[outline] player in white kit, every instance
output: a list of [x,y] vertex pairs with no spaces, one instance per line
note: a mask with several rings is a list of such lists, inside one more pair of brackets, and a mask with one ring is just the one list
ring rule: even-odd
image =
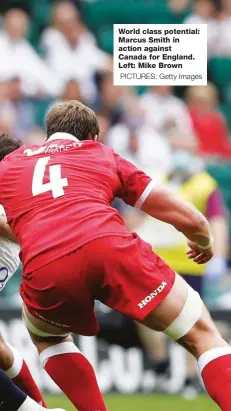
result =
[[[24,411],[40,411],[44,410],[46,406],[39,390],[27,366],[20,353],[16,349],[6,342],[0,332],[0,369],[4,371],[19,388],[28,395],[27,399],[20,408],[14,408]],[[15,242],[0,235],[0,292],[3,290],[7,283],[17,271],[21,264],[19,257],[20,246]],[[6,221],[4,210],[0,204],[0,234],[5,235],[4,228]],[[1,402],[6,406],[8,406],[9,395],[5,399],[0,391],[0,404]],[[5,395],[8,388],[7,381],[3,381]],[[13,385],[9,390],[11,391],[11,396],[14,395]],[[55,411],[64,411],[62,410],[52,410]],[[6,226],[5,225],[7,231],[7,224]],[[32,401],[29,397],[33,399]]]
[[12,276],[14,275],[21,264],[20,262],[19,255],[20,248],[18,244],[12,241],[7,239],[0,236],[0,291],[2,291]]

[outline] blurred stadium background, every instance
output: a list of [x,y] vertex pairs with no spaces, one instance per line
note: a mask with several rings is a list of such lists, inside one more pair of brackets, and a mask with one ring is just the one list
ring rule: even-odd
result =
[[[182,258],[185,245],[175,231],[157,223],[119,202],[115,203],[131,230],[135,230],[154,245],[174,268],[182,274],[201,292],[225,338],[231,342],[231,278],[229,264],[230,249],[231,181],[231,0],[83,0],[63,1],[41,0],[0,0],[0,131],[13,135],[27,144],[41,144],[45,137],[45,114],[54,102],[65,99],[79,99],[94,109],[98,116],[101,129],[101,142],[112,146],[117,152],[142,168],[157,181],[165,181],[187,199],[191,201],[209,218],[215,238],[215,257],[202,272]],[[97,338],[77,337],[77,343],[94,365],[101,389],[105,394],[110,411],[163,410],[216,410],[205,394],[197,395],[203,389],[195,373],[195,365],[180,348],[139,327],[119,314],[97,304],[96,308],[102,332]],[[208,23],[208,87],[183,87],[124,88],[112,86],[113,23]],[[8,340],[22,351],[42,389],[47,392],[49,405],[66,407],[69,411],[73,409],[59,393],[56,387],[40,368],[35,351],[20,319],[20,299],[18,295],[20,272],[2,292],[0,298],[1,315],[0,326]]]

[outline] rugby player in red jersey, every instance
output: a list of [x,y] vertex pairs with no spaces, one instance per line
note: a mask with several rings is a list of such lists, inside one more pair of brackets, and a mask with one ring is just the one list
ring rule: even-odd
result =
[[123,220],[110,204],[115,197],[121,197],[127,204],[138,207],[151,216],[172,225],[187,237],[189,247],[188,256],[201,265],[213,257],[212,238],[208,222],[196,208],[180,199],[164,187],[156,185],[148,176],[129,162],[121,158],[110,148],[98,143],[99,127],[94,112],[77,101],[70,101],[54,105],[47,117],[47,140],[42,146],[22,147],[15,151],[15,143],[11,137],[0,140],[0,159],[13,150],[0,164],[0,202],[5,208],[9,224],[21,247],[21,257],[24,271],[21,293],[24,303],[24,321],[39,352],[44,368],[80,411],[106,411],[105,406],[99,392],[93,370],[86,358],[76,348],[70,336],[71,332],[86,335],[95,335],[98,331],[98,326],[94,313],[94,299],[98,300],[154,330],[162,331],[182,345],[196,357],[207,391],[223,411],[231,411],[231,347],[222,339],[198,294],[160,258],[152,250],[151,246],[139,238],[136,234],[128,232]]

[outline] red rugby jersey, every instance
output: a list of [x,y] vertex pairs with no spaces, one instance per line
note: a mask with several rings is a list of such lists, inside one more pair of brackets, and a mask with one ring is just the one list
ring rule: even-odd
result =
[[101,237],[113,235],[126,237],[130,235],[123,220],[117,211],[110,204],[115,197],[121,197],[127,204],[141,206],[153,187],[153,180],[129,162],[121,158],[110,148],[104,145],[88,140],[81,142],[71,135],[64,133],[56,133],[42,146],[22,147],[9,155],[0,163],[0,202],[5,209],[8,221],[21,247],[21,256],[24,272],[31,272],[75,250],[91,240]]

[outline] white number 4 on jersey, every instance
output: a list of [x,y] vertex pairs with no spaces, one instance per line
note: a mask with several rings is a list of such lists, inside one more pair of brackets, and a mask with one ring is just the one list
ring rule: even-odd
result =
[[50,160],[50,156],[46,157],[40,158],[37,162],[35,166],[32,183],[32,192],[33,196],[35,196],[52,190],[53,199],[64,195],[64,191],[63,187],[68,186],[68,182],[67,178],[61,178],[61,165],[53,165],[49,166],[50,182],[43,184],[43,180],[48,162]]

